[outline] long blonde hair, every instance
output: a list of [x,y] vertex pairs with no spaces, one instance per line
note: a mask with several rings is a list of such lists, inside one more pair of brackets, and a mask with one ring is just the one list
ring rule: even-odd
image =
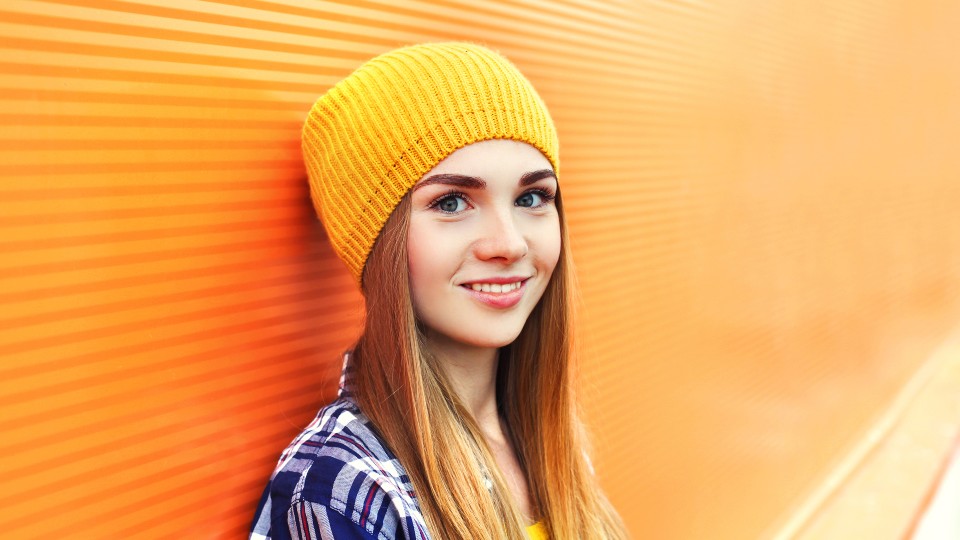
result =
[[[362,278],[367,310],[365,328],[354,349],[352,359],[355,367],[354,394],[359,406],[406,469],[432,537],[442,539],[525,539],[523,519],[478,427],[457,396],[434,357],[427,350],[416,320],[409,284],[406,243],[410,208],[409,193],[393,211],[368,258]],[[574,372],[573,273],[560,195],[556,198],[562,241],[559,261],[541,300],[533,310],[516,341],[500,349],[496,388],[498,406],[529,486],[531,499],[552,540],[627,538],[623,524],[599,488],[586,455],[586,440],[578,408]]]

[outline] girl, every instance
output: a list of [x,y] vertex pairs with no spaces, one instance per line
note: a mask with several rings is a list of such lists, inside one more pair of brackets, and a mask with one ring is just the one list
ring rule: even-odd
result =
[[367,303],[364,331],[345,359],[339,395],[284,452],[259,505],[251,534],[252,539],[320,538],[355,539],[602,539],[627,537],[622,523],[599,489],[586,456],[573,379],[572,267],[558,185],[558,143],[555,128],[542,100],[515,67],[497,53],[470,43],[444,43],[405,47],[372,59],[320,97],[306,119],[302,142],[313,201],[335,249],[357,279]]

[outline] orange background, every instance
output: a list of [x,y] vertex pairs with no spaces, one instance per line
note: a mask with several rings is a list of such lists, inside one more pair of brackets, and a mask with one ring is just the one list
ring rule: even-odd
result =
[[[583,291],[586,410],[597,448],[597,473],[636,537],[673,539],[789,537],[840,516],[826,538],[864,519],[838,502],[877,444],[877,425],[894,425],[891,408],[924,370],[960,319],[960,62],[955,48],[960,6],[946,2],[584,2],[80,1],[4,1],[0,10],[0,457],[0,531],[10,537],[243,537],[277,454],[335,391],[340,353],[355,337],[362,312],[361,298],[312,217],[298,148],[300,123],[314,99],[364,60],[401,44],[458,38],[488,44],[510,57],[541,91],[560,129],[564,194]],[[915,451],[935,467],[913,477],[914,490],[879,490],[870,511],[886,520],[882,531],[898,539],[914,520],[948,446],[940,442]],[[948,423],[935,438],[953,439],[957,425]]]

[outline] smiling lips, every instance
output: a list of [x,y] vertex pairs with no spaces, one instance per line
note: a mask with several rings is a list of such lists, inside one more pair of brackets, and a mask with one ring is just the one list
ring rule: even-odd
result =
[[520,288],[522,284],[522,280],[517,282],[501,284],[497,283],[477,283],[469,284],[473,291],[477,291],[497,293],[506,293]]
[[473,298],[489,306],[502,309],[511,307],[518,304],[524,294],[526,278],[509,278],[505,279],[498,279],[482,282],[468,283],[461,285]]

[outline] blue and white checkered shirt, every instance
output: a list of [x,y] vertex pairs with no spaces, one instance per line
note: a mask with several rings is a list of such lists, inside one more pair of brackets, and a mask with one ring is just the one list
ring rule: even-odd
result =
[[335,539],[391,540],[395,539],[426,540],[430,538],[409,478],[400,463],[375,432],[370,422],[356,406],[350,392],[351,367],[345,355],[338,399],[322,409],[314,420],[284,451],[260,501],[250,535],[250,540]]

